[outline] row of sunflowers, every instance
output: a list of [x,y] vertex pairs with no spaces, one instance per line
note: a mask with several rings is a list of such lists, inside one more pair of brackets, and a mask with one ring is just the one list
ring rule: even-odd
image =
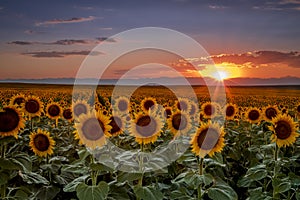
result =
[[[203,100],[193,100],[183,97],[176,99],[155,98],[150,96],[130,98],[122,95],[114,99],[95,93],[91,99],[85,99],[80,95],[72,102],[70,93],[61,93],[55,98],[49,98],[48,94],[39,96],[11,92],[13,94],[2,99],[0,117],[0,153],[1,198],[58,199],[178,199],[186,198],[193,199],[300,199],[300,179],[299,128],[300,104],[284,105],[269,104],[263,107],[253,106],[243,106],[233,103],[220,103]],[[108,167],[96,158],[94,153],[109,141],[120,148],[130,150],[134,149],[140,152],[153,152],[159,146],[171,143],[181,137],[186,140],[190,147],[181,154],[180,158],[172,162],[167,166],[155,171],[141,171],[131,173]],[[175,151],[179,151],[180,146],[175,145]]]

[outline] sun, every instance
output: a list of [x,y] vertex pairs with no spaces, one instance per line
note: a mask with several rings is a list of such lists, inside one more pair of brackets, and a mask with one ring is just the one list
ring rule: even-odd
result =
[[224,79],[228,78],[229,74],[227,72],[223,71],[216,71],[213,75],[212,73],[212,77],[218,81],[223,81]]

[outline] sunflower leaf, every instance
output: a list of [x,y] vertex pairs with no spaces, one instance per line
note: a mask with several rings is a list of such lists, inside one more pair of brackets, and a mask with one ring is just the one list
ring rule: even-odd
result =
[[63,189],[64,192],[72,192],[76,191],[76,187],[81,183],[84,183],[87,177],[89,177],[89,175],[83,175],[85,176],[81,176],[75,179],[71,182],[66,185]]
[[134,192],[138,198],[145,200],[161,200],[163,199],[163,195],[160,190],[158,190],[151,186],[144,187],[140,186],[135,186],[134,188]]
[[80,183],[76,188],[76,193],[79,200],[102,200],[106,199],[107,196],[109,191],[109,187],[107,183],[103,181],[102,181],[96,186],[91,186],[87,185],[84,183]]
[[19,175],[22,177],[23,181],[29,184],[43,184],[48,185],[49,183],[49,181],[47,179],[40,175],[36,173],[32,172],[23,172],[19,171]]

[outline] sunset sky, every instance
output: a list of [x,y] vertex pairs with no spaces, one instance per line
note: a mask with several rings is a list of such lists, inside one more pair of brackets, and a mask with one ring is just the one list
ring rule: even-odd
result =
[[[141,27],[160,27],[172,29],[186,34],[201,44],[208,53],[207,58],[213,59],[219,72],[221,78],[247,77],[262,78],[300,77],[300,0],[251,0],[247,1],[227,0],[163,0],[159,1],[133,0],[124,1],[108,0],[71,1],[67,0],[57,1],[27,1],[1,0],[0,5],[0,79],[31,79],[54,78],[66,78],[75,77],[80,65],[93,48],[107,38],[126,30]],[[201,63],[202,57],[186,58],[182,60],[170,55],[161,56],[157,53],[150,52],[153,58],[157,58],[159,63],[172,66],[186,76],[194,76],[188,68],[189,62],[200,66],[202,75],[215,77],[209,65]],[[149,56],[141,53],[117,60],[106,74],[106,78],[117,78],[133,66],[145,62]],[[167,77],[171,75],[166,71],[158,69],[159,73],[152,73],[146,70],[140,72],[140,78],[149,77]],[[119,42],[126,42],[119,38],[111,38],[106,42],[116,46]],[[94,52],[93,56],[105,56],[105,52]],[[143,62],[137,61],[144,58]]]

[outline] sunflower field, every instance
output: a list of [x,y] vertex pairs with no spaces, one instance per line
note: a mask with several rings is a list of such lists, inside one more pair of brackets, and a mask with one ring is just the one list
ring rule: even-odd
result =
[[[119,96],[112,98],[113,86],[101,86],[95,91],[91,91],[87,88],[82,88],[82,93],[74,94],[71,86],[41,85],[27,85],[1,84],[0,97],[0,199],[39,199],[43,200],[60,199],[78,199],[82,200],[103,199],[115,200],[136,199],[151,200],[174,199],[247,199],[251,200],[268,199],[300,199],[300,141],[299,137],[300,99],[299,88],[228,88],[227,95],[223,103],[211,102],[205,87],[193,87],[198,99],[189,98],[183,91],[182,96],[177,98],[168,88],[157,86],[141,87],[131,96]],[[156,152],[158,147],[170,147],[171,149],[154,158],[143,156]],[[116,149],[122,149],[121,153],[116,154]],[[177,159],[173,159],[176,154],[180,155]],[[83,98],[86,94],[90,99]],[[133,151],[137,154],[127,153]],[[184,91],[184,87],[178,89]],[[131,165],[136,162],[137,166]]]

